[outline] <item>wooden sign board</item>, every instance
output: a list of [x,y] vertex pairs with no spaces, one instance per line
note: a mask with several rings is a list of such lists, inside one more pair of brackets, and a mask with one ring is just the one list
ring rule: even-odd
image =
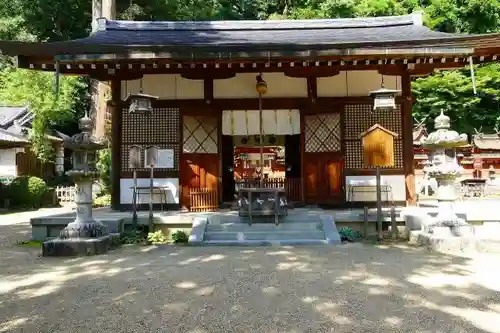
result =
[[386,129],[378,124],[376,124],[360,135],[362,142],[363,152],[364,166],[368,168],[373,167],[389,167],[394,166],[394,139],[398,134]]

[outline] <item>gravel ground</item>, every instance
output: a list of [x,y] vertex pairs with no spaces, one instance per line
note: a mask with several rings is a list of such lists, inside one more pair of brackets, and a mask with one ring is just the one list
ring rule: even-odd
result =
[[[337,247],[171,247],[155,248],[126,247],[103,256],[73,259],[39,258],[37,250],[4,243],[0,249],[0,332],[184,332],[188,333],[267,332],[412,332],[500,332],[500,280],[498,276],[499,257],[484,254],[470,257],[428,253],[422,250],[399,246],[378,247],[356,244]],[[26,232],[27,225],[15,225],[8,229],[0,229],[5,239],[17,239]]]

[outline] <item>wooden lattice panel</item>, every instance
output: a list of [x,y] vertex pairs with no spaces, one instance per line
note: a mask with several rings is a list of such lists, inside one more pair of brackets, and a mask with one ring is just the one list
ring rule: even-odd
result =
[[202,153],[217,154],[218,152],[217,118],[206,116],[183,116],[183,153]]
[[345,125],[344,130],[345,158],[345,168],[359,169],[364,168],[363,161],[363,149],[361,141],[360,134],[364,132],[372,126],[378,124],[391,131],[399,135],[394,141],[394,166],[388,168],[403,168],[403,145],[402,120],[400,106],[398,105],[395,111],[379,110],[373,110],[373,104],[353,104],[345,106],[344,121]]
[[341,142],[340,113],[330,113],[328,114],[321,114],[305,116],[305,152],[335,152],[341,150]]
[[[180,137],[180,113],[178,108],[155,108],[151,114],[129,114],[128,107],[122,109],[122,152],[121,167],[122,171],[130,171],[128,161],[129,148],[134,145],[140,146],[144,149],[152,145],[156,146],[160,149],[174,149],[174,168],[169,169],[163,168],[159,168],[154,170],[171,171],[178,171],[179,167]],[[141,161],[144,162],[144,150],[141,153]],[[145,168],[136,170],[148,170]]]
[[171,143],[178,143],[180,139],[180,120],[179,109],[175,108],[156,108],[149,114],[142,114],[138,113],[128,114],[128,108],[124,108],[122,118],[122,142],[125,144],[148,144]]

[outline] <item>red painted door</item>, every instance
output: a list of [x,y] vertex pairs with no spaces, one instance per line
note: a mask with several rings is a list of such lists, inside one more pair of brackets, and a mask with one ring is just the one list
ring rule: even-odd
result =
[[342,161],[337,154],[329,153],[306,153],[305,156],[304,170],[305,184],[305,198],[307,203],[338,203],[343,200],[342,179],[342,170],[343,168]]
[[190,207],[190,196],[189,198],[190,189],[204,189],[217,190],[218,186],[218,155],[214,154],[183,154],[181,161],[181,181],[182,187],[181,191],[182,195],[181,200],[181,207]]

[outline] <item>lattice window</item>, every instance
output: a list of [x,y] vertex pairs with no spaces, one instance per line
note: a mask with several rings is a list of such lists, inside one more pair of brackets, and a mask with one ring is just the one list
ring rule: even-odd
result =
[[217,118],[205,116],[183,116],[183,153],[201,153],[218,154],[218,147]]
[[359,169],[364,168],[363,159],[363,149],[360,134],[368,129],[375,124],[379,124],[390,131],[395,132],[399,137],[394,140],[394,166],[389,168],[403,168],[402,116],[399,104],[395,111],[379,110],[373,110],[373,105],[369,104],[351,104],[345,106],[344,121],[345,168]]
[[322,114],[306,116],[305,119],[305,152],[335,152],[341,150],[341,142],[340,113],[331,113],[329,114]]

